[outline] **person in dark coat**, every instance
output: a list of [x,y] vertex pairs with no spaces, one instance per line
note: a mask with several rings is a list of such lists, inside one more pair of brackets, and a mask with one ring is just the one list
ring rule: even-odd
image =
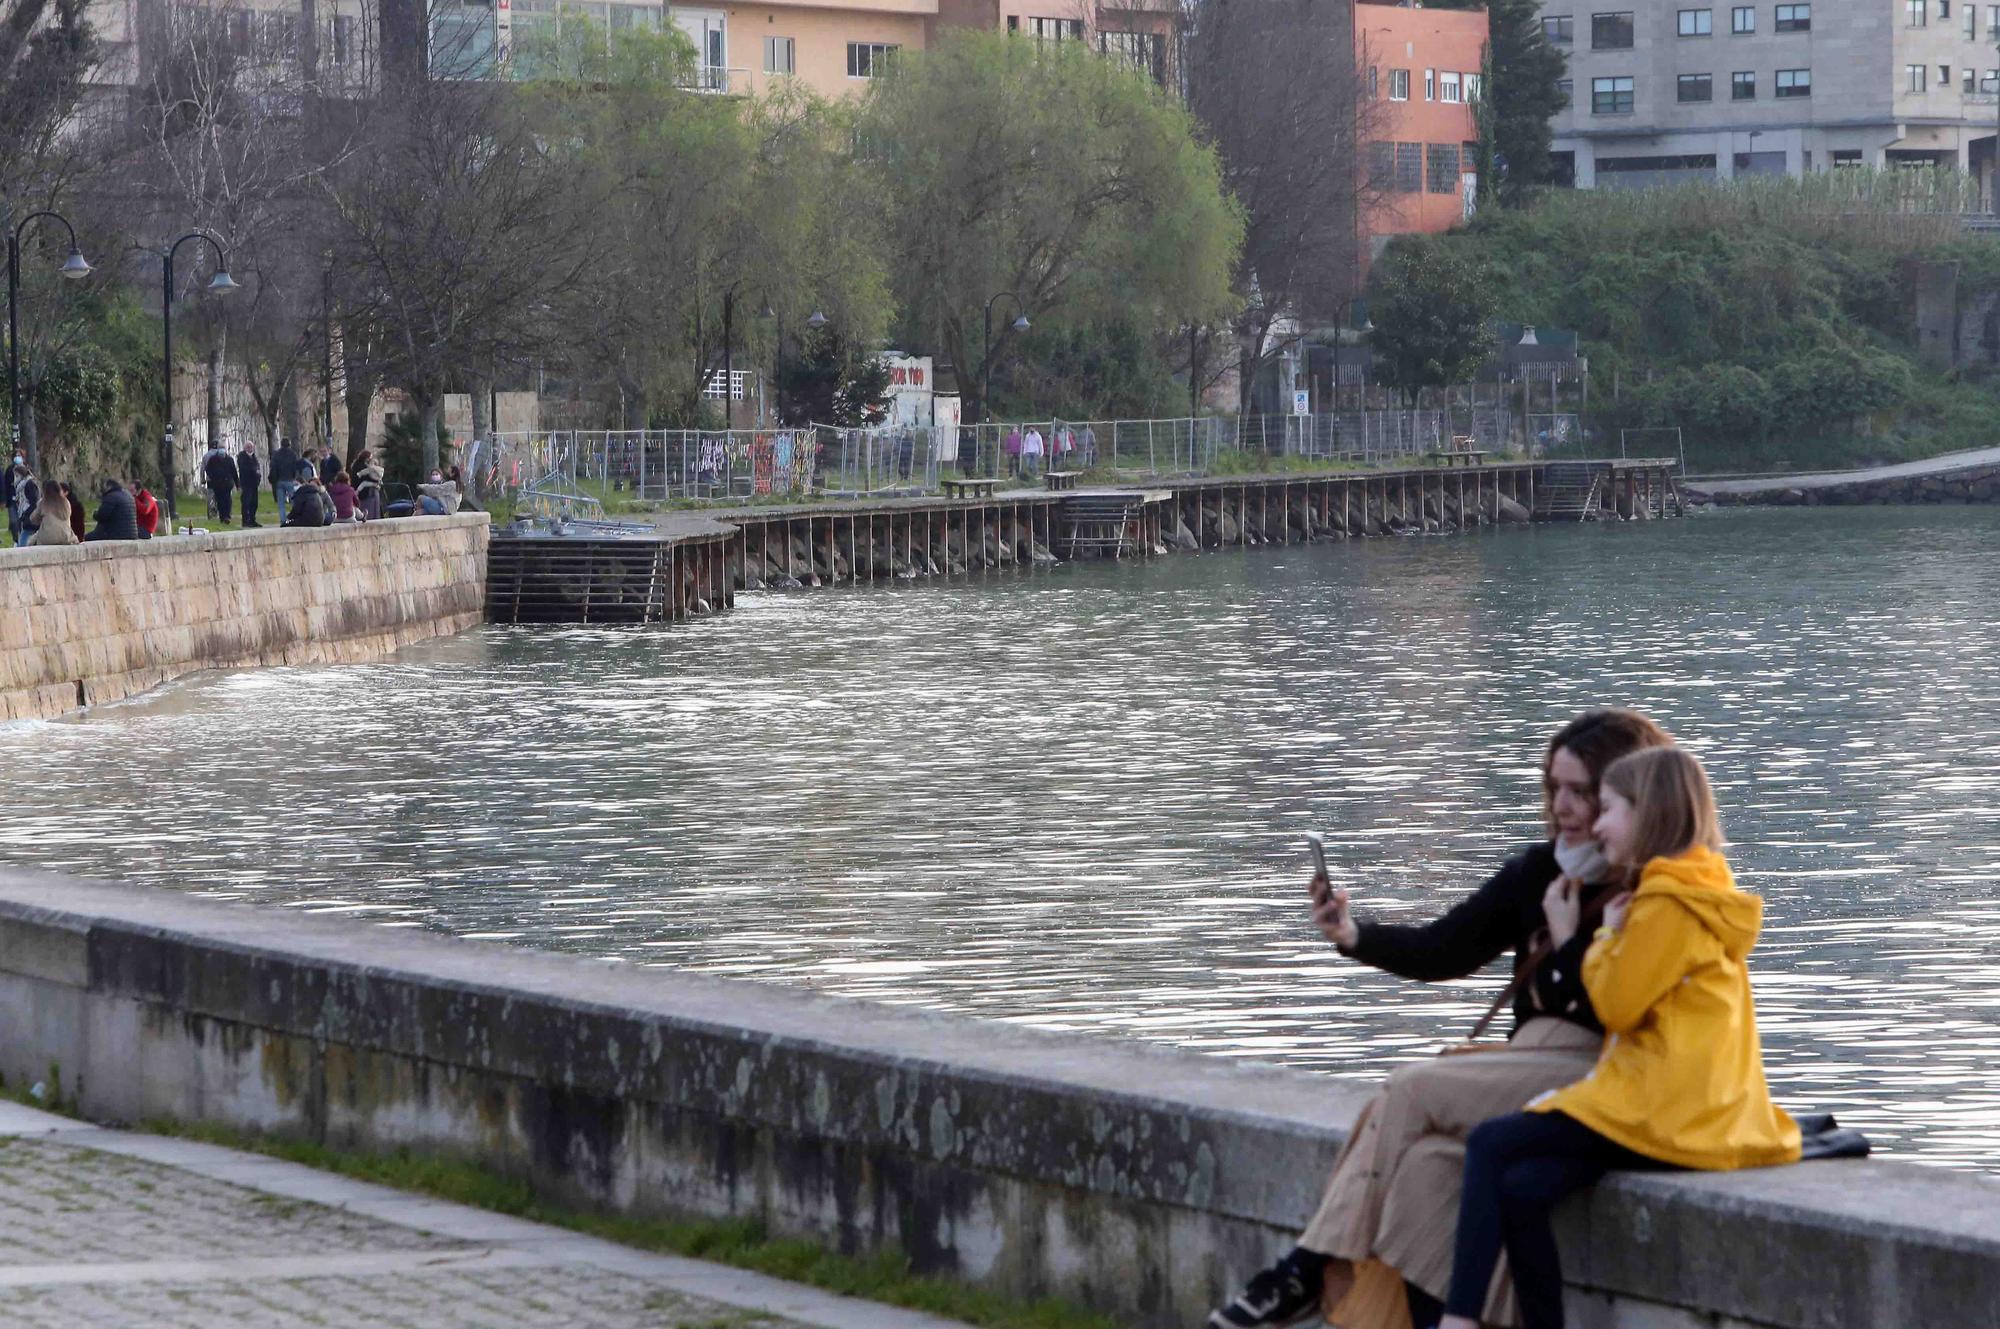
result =
[[83,538],[87,541],[114,540],[136,541],[140,538],[133,496],[117,480],[106,480],[101,491],[101,500],[95,514],[96,526]]
[[262,480],[262,465],[252,443],[245,442],[235,461],[238,484],[242,497],[242,526],[247,529],[261,526],[256,517]]
[[237,466],[226,451],[217,445],[204,456],[204,477],[212,495],[219,521],[226,526],[231,521],[231,496],[237,484]]
[[329,447],[322,448],[318,466],[318,474],[322,487],[330,486],[343,468],[333,448]]
[[327,497],[316,476],[309,468],[308,477],[302,481],[292,498],[292,504],[283,524],[288,527],[318,527],[331,523],[331,512]]
[[270,465],[270,477],[281,525],[289,513],[292,497],[297,485],[301,461],[300,455],[289,440],[282,440],[273,455]]

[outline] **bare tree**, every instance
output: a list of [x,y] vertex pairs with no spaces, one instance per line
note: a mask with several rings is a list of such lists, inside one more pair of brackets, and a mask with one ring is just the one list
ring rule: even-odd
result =
[[1247,229],[1238,279],[1246,304],[1234,327],[1241,380],[1239,408],[1247,413],[1258,369],[1283,346],[1282,328],[1337,319],[1360,290],[1365,215],[1374,198],[1365,167],[1367,147],[1380,117],[1355,48],[1352,6],[1339,0],[1191,0],[1184,58],[1189,99],[1219,148],[1228,184],[1247,212]]

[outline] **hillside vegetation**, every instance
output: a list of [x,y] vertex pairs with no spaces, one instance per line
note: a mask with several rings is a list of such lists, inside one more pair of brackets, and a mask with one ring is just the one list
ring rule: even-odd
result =
[[1578,331],[1591,365],[1592,424],[1613,439],[1619,426],[1681,425],[1691,468],[1752,469],[1861,465],[2000,443],[2000,380],[1989,363],[1952,370],[1922,365],[1915,352],[1913,272],[1920,261],[1957,262],[1961,305],[2000,288],[2000,242],[1965,232],[1958,215],[1979,209],[1975,190],[1954,173],[1841,171],[1794,180],[1773,177],[1645,192],[1558,191],[1521,210],[1488,210],[1448,242],[1471,249],[1496,287],[1497,306],[1508,319]]

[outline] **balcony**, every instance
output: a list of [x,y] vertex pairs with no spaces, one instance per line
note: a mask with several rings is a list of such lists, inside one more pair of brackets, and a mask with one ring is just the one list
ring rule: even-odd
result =
[[683,86],[695,91],[717,95],[746,94],[751,91],[751,71],[745,68],[734,68],[704,64],[695,66]]

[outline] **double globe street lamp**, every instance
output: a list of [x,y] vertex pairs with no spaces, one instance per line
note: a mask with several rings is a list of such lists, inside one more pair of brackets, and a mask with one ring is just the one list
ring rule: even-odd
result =
[[[67,258],[58,271],[65,279],[76,280],[89,275],[93,270],[80,251],[73,225],[60,214],[51,210],[42,210],[27,215],[9,232],[7,246],[10,446],[19,449],[23,434],[23,423],[19,376],[18,292],[20,280],[20,237],[30,223],[42,218],[49,218],[61,223],[69,234],[70,248]],[[32,456],[27,459],[31,470],[38,466],[38,459]]]
[[170,532],[177,530],[175,497],[176,487],[174,459],[172,309],[174,294],[174,260],[179,248],[191,240],[205,240],[214,251],[216,258],[216,271],[204,289],[210,295],[225,296],[241,289],[229,274],[226,252],[220,242],[209,232],[197,230],[181,236],[163,254],[163,341],[164,345],[163,408],[164,427],[162,464],[166,493],[168,528]]

